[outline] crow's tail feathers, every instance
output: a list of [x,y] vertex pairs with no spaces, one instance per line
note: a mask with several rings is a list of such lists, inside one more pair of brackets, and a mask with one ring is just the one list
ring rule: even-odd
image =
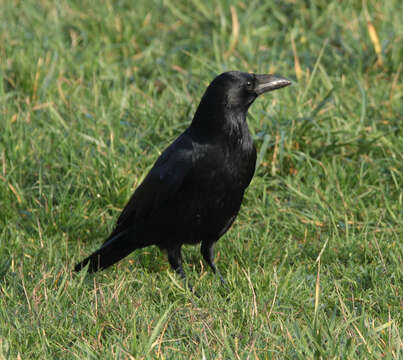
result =
[[93,253],[88,257],[76,265],[74,269],[77,272],[83,269],[89,263],[88,272],[91,273],[105,269],[128,255],[133,251],[144,246],[137,243],[132,238],[128,229],[113,236],[104,243],[101,248]]

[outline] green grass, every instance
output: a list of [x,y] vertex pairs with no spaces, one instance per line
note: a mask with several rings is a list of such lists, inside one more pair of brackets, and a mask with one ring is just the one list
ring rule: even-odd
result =
[[[34,1],[2,0],[0,10],[0,358],[45,359],[155,358],[175,359],[399,359],[402,355],[402,122],[402,26],[400,1],[242,1],[159,0],[143,1]],[[273,72],[299,80],[296,85],[259,98],[250,110],[248,119],[259,153],[259,166],[245,197],[239,217],[230,231],[219,241],[216,249],[218,265],[229,284],[229,289],[220,288],[220,282],[202,262],[198,247],[184,247],[185,269],[199,297],[188,292],[168,266],[166,256],[153,247],[138,251],[107,271],[92,276],[72,273],[73,264],[95,249],[108,234],[123,206],[163,149],[188,126],[205,87],[217,73],[234,69],[264,73]]]

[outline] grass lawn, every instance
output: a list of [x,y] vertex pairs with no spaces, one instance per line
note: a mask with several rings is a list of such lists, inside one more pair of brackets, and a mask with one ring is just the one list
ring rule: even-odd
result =
[[[403,30],[400,0],[228,1],[174,0],[96,1],[4,0],[0,2],[0,359],[399,359],[402,355],[403,260],[402,197],[403,142],[402,137],[402,86]],[[73,265],[98,247],[114,226],[114,222],[134,189],[140,183],[162,150],[188,126],[206,86],[218,73],[232,69],[262,73],[277,73],[295,80],[295,85],[260,97],[250,109],[248,120],[258,151],[258,167],[233,228],[216,244],[217,264],[229,285],[225,290],[200,257],[199,247],[183,247],[185,270],[199,297],[189,292],[170,269],[165,255],[153,247],[139,250],[106,271],[92,275],[72,273]]]

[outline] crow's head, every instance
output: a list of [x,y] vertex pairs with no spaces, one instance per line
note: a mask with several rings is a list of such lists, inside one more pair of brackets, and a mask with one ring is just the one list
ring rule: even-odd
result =
[[222,73],[211,82],[204,95],[208,97],[209,101],[216,101],[227,108],[234,109],[246,110],[258,96],[264,93],[290,85],[291,81],[283,77],[276,75],[261,75],[234,71]]
[[215,133],[223,134],[225,133],[233,135],[240,131],[240,124],[245,123],[247,112],[249,107],[259,95],[277,89],[290,85],[292,81],[277,75],[261,75],[234,71],[221,73],[212,81],[206,90],[202,98],[193,120],[192,125],[192,129],[197,129],[198,134],[212,135]]

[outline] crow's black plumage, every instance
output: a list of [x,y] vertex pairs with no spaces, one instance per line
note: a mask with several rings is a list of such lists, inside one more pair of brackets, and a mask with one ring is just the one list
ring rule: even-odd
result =
[[191,125],[162,153],[149,173],[134,193],[118,219],[115,229],[101,247],[75,267],[76,272],[89,264],[88,271],[92,272],[109,267],[136,249],[152,245],[156,245],[167,251],[170,265],[183,279],[185,275],[182,267],[181,248],[183,244],[196,244],[201,242],[201,255],[216,274],[223,280],[214,263],[213,247],[219,238],[229,229],[236,217],[240,208],[244,193],[254,174],[256,158],[256,152],[246,121],[248,108],[260,94],[289,85],[290,81],[282,77],[274,75],[260,75],[231,71],[217,76],[208,87],[200,102]]

